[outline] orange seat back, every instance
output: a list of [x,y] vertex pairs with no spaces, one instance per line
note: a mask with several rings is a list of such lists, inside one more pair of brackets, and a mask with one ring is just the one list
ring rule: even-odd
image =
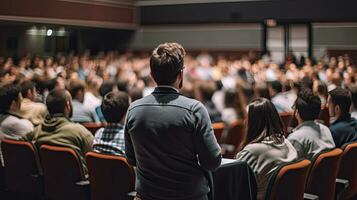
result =
[[311,194],[318,195],[319,199],[328,200],[334,200],[335,189],[337,174],[339,167],[340,160],[342,153],[341,149],[336,148],[336,149],[326,152],[321,153],[314,158],[313,164],[310,170],[307,182],[306,188],[306,192]]
[[65,147],[61,147],[45,145],[40,146],[40,156],[43,169],[45,189],[45,195],[52,200],[83,200],[87,199],[88,194],[83,190],[83,186],[80,186],[75,183],[77,183],[84,180],[84,176],[81,164],[78,156],[73,149]]
[[110,200],[119,200],[128,198],[128,193],[135,190],[135,177],[133,168],[128,164],[126,158],[118,156],[112,155],[101,154],[93,152],[88,152],[86,155],[86,159],[88,168],[89,178],[91,185],[91,200],[99,200],[103,199]]
[[221,122],[216,122],[218,123],[213,123],[212,125],[216,139],[219,144],[225,127],[225,124]]
[[308,160],[303,160],[298,162],[282,166],[272,177],[269,184],[266,197],[267,200],[287,200],[285,199],[294,200],[299,200],[303,199],[305,189],[305,185],[307,177],[309,167],[311,162]]
[[340,178],[345,179],[349,181],[349,185],[343,192],[340,196],[339,198],[342,199],[349,199],[355,196],[357,196],[357,171],[356,173],[357,167],[357,142],[355,143],[348,144],[344,146],[340,164],[339,172],[338,173],[338,178]]
[[39,196],[42,194],[42,183],[40,178],[40,174],[39,162],[37,152],[31,142],[23,141],[18,141],[6,139],[2,141],[1,145],[4,161],[6,167],[5,174],[5,184],[7,189],[13,192],[20,193],[25,193],[30,195]]
[[242,142],[244,141],[245,137],[245,126],[243,122],[241,121],[236,121],[231,124],[228,127],[222,139],[223,142],[221,143],[234,146],[234,150],[232,152],[226,153],[225,157],[228,158],[233,158],[238,152]]

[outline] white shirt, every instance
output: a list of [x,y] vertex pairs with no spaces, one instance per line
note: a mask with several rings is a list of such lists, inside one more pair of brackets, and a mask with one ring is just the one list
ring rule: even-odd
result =
[[331,133],[328,127],[320,123],[313,121],[306,121],[301,123],[298,127],[294,129],[292,133],[288,136],[288,140],[293,144],[298,153],[299,158],[312,159],[314,156],[322,151],[330,149],[335,148],[335,144]]

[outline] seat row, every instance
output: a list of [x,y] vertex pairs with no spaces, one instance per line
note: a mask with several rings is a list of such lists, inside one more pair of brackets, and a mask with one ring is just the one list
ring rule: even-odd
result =
[[[5,166],[4,178],[6,191],[12,195],[9,199],[14,199],[14,196],[22,195],[23,199],[39,199],[62,200],[100,200],[104,199],[109,200],[113,199],[120,200],[132,199],[135,183],[135,177],[133,168],[129,165],[124,157],[100,154],[93,152],[86,153],[86,159],[88,170],[83,168],[80,160],[75,151],[69,148],[44,145],[40,146],[39,155],[31,143],[25,141],[3,140],[1,144]],[[86,173],[87,170],[89,176],[87,180]]]

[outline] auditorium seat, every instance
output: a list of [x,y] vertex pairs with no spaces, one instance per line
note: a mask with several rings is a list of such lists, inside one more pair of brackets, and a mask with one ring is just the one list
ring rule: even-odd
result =
[[86,176],[83,173],[82,166],[78,157],[74,150],[64,147],[58,147],[46,145],[42,145],[40,148],[40,156],[43,169],[45,189],[45,193],[46,197],[52,200],[89,200],[89,189],[88,182],[84,181]]
[[216,122],[218,123],[213,123],[212,125],[216,139],[219,144],[225,127],[225,124],[222,122]]
[[226,131],[223,133],[222,138],[222,147],[224,155],[222,155],[226,158],[234,158],[237,153],[238,153],[241,143],[244,141],[245,137],[245,126],[243,122],[239,120],[237,120],[229,125]]
[[355,200],[356,198],[357,200],[357,171],[356,173],[357,165],[357,142],[353,143],[347,144],[342,147],[343,151],[341,159],[339,171],[337,176],[339,179],[343,179],[348,180],[348,187],[344,189],[343,184],[341,187],[337,187],[340,184],[337,184],[336,189],[336,192],[339,200],[344,200],[351,199],[353,196]]
[[266,196],[266,200],[287,200],[285,199],[294,200],[302,200],[304,197],[305,185],[307,177],[308,170],[311,162],[308,160],[303,160],[298,162],[286,164],[281,166],[272,176],[269,183]]
[[320,200],[334,200],[335,189],[337,174],[339,168],[339,164],[342,153],[341,149],[336,148],[336,149],[329,151],[320,153],[312,159],[312,165],[310,169],[306,186],[306,193],[312,194],[318,196]]
[[91,200],[128,200],[133,198],[127,194],[135,190],[135,176],[133,168],[128,164],[126,158],[118,156],[101,154],[93,152],[89,152],[86,154],[86,158],[88,169],[89,177],[91,189]]
[[43,185],[40,166],[39,165],[38,154],[31,142],[10,140],[4,139],[1,145],[4,161],[6,167],[5,176],[5,183],[6,189],[10,192],[22,196],[26,196],[28,200],[29,198],[39,199],[43,194]]
[[293,118],[293,113],[289,112],[284,112],[286,113],[279,113],[279,115],[282,121],[284,130],[286,135],[285,135],[286,137],[288,132],[288,128],[290,125],[291,121]]
[[96,132],[96,131],[105,126],[104,124],[95,122],[89,122],[85,123],[82,123],[82,125],[86,128],[94,135]]

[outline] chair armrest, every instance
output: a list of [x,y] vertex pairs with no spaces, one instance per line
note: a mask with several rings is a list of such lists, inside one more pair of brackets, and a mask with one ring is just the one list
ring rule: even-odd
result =
[[75,183],[76,185],[81,186],[89,186],[90,184],[91,183],[87,180],[85,181],[80,181]]
[[346,189],[349,185],[349,181],[345,179],[341,179],[337,178],[336,181],[336,187],[340,187],[344,189]]
[[131,191],[133,192],[129,192],[127,195],[131,197],[135,197],[137,193],[136,191]]
[[304,200],[319,200],[319,197],[316,195],[311,194],[307,193],[304,193]]

